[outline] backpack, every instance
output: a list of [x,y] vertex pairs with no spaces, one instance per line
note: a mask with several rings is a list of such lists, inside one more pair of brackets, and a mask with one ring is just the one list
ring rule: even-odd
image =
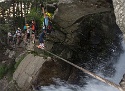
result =
[[17,30],[16,33],[16,35],[21,36],[21,31]]
[[27,28],[25,25],[23,29],[26,30]]
[[35,28],[35,25],[33,23],[32,25],[32,29],[34,32]]

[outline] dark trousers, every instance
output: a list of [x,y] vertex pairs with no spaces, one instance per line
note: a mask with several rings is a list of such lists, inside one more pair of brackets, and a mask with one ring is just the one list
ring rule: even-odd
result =
[[40,43],[44,43],[43,37],[44,39],[45,33],[43,31],[40,35],[39,40]]

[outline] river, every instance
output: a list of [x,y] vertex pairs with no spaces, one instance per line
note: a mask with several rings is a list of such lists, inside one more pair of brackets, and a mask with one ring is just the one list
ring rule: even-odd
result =
[[[43,86],[42,86],[40,91],[119,91],[119,90],[104,83],[92,78],[93,79],[86,80],[86,84],[87,83],[84,87],[80,87],[76,85],[72,85],[68,84],[65,82],[61,81],[58,79],[53,79],[56,81],[57,85]],[[119,83],[122,78],[125,71],[125,59],[124,61],[125,57],[125,52],[123,52],[120,56],[118,61],[117,63],[113,65],[115,67],[116,71],[114,76],[110,78],[108,77],[103,76],[102,73],[98,73],[98,71],[96,74],[100,75],[100,76],[105,78],[117,84],[119,84]],[[123,41],[122,45],[124,50],[125,50],[125,44]]]

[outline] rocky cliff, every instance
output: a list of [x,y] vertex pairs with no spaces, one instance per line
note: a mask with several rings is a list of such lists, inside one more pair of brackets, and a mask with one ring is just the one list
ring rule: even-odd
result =
[[[46,36],[45,47],[46,45],[46,50],[47,50],[82,67],[90,71],[95,72],[97,71],[102,73],[106,76],[111,77],[115,74],[115,69],[112,64],[116,63],[119,56],[122,51],[121,43],[122,37],[121,39],[122,33],[117,24],[116,25],[116,20],[112,1],[108,0],[59,0],[58,7],[55,12],[55,14],[53,20],[55,24],[56,30],[54,31],[50,34]],[[59,78],[73,84],[77,84],[81,86],[85,84],[84,82],[83,84],[85,76],[87,75],[62,61],[53,57],[51,57],[53,58],[49,61],[42,63],[42,67],[40,67],[38,74],[34,82],[33,83],[34,86],[55,84],[53,83],[55,83],[53,79],[54,78]],[[41,51],[39,50],[34,50],[37,51],[40,55]],[[29,73],[24,71],[24,75],[25,73],[27,74]],[[34,60],[30,60],[33,61],[34,63]],[[46,55],[45,52],[44,55]]]
[[[125,4],[125,0],[113,0],[114,10],[115,15],[116,17],[116,21],[123,33],[125,34]],[[123,78],[120,83],[120,84],[125,90],[125,73],[123,77]],[[125,37],[125,36],[124,34],[124,39]]]
[[[101,73],[107,74],[109,74],[105,76],[110,76],[110,77],[114,74],[115,70],[111,65],[116,62],[122,50],[121,44],[120,44],[122,33],[119,28],[116,22],[112,1],[108,0],[59,0],[58,7],[56,11],[53,19],[55,23],[58,27],[58,29],[53,32],[49,35],[47,35],[46,42],[46,49],[74,63],[87,69],[91,71],[94,71],[101,66],[101,67],[98,71],[103,72]],[[46,72],[42,70],[39,77],[38,76],[38,81],[41,85],[48,85],[52,83],[51,80],[52,81],[51,77],[59,78],[63,80],[67,80],[70,83],[82,85],[84,84],[80,83],[81,79],[78,75],[86,75],[82,73],[63,62],[61,61],[54,61],[54,63],[52,63],[53,66],[49,69],[45,67],[44,69],[46,69],[51,75],[47,76]],[[45,79],[47,79],[47,77],[50,81],[47,81],[47,84],[46,83]],[[65,72],[66,70],[65,74],[67,74],[68,75],[64,75],[64,70]],[[106,70],[107,68],[111,70]],[[92,65],[96,65],[96,67],[94,66]],[[110,61],[108,60],[113,59]],[[49,62],[48,65],[49,66],[52,64],[49,65]]]
[[125,0],[113,0],[114,10],[114,12],[116,16],[116,21],[123,33],[125,33]]

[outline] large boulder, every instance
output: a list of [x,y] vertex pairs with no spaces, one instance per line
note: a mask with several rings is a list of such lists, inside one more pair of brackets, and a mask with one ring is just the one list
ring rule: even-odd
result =
[[[99,43],[99,40],[105,37],[107,38],[114,39],[115,35],[116,35],[115,32],[118,32],[120,30],[115,22],[115,16],[113,10],[113,6],[111,2],[108,1],[110,0],[97,0],[93,1],[89,0],[85,1],[86,0],[59,0],[58,7],[58,8],[55,13],[54,18],[55,23],[59,25],[61,29],[55,32],[58,32],[63,35],[65,36],[59,41],[63,42],[64,40],[65,45],[74,45],[76,46],[81,41],[79,37],[81,35],[89,39],[87,39],[83,38],[86,40],[90,39],[89,41],[95,44]],[[56,36],[55,41],[53,38],[53,41],[58,42],[60,42],[56,39],[60,39],[60,36]],[[60,30],[62,32],[59,32]],[[94,34],[95,31],[95,36]]]
[[123,33],[125,33],[125,0],[113,0],[114,10],[116,17],[116,21]]
[[121,87],[125,90],[125,74],[124,74],[122,79],[121,79],[120,83],[119,83]]
[[[46,50],[50,51],[55,54],[76,64],[88,70],[101,72],[104,74],[109,74],[104,76],[110,76],[110,77],[115,73],[115,69],[113,67],[113,63],[116,63],[119,56],[122,51],[120,40],[122,38],[118,37],[123,34],[122,33],[116,23],[115,17],[113,9],[113,5],[111,1],[109,0],[59,0],[58,7],[56,11],[53,19],[58,29],[46,36],[45,47],[46,45]],[[63,80],[66,80],[71,83],[81,85],[80,82],[85,82],[83,81],[82,81],[81,77],[85,78],[83,72],[80,71],[72,67],[64,62],[59,60],[54,57],[53,60],[45,62],[42,66],[42,61],[41,63],[41,68],[39,68],[39,73],[36,80],[35,86],[42,85],[49,85],[53,83],[54,83],[53,78],[59,78]],[[19,67],[21,71],[17,69],[18,75],[13,76],[17,81],[19,85],[23,86],[28,83],[28,80],[31,81],[31,77],[29,77],[29,73],[34,73],[33,70],[27,71],[30,66],[32,64],[28,64],[29,66],[24,67],[26,65],[24,60],[23,62],[24,66],[21,63]],[[32,60],[27,60],[27,62],[33,62],[32,65],[34,62],[34,57],[30,55]],[[25,75],[25,77],[21,78],[20,74],[20,72],[22,76]],[[23,68],[21,70],[21,64]],[[47,53],[43,52],[41,52],[45,54]],[[35,74],[30,74],[30,75],[34,75]],[[19,82],[19,81],[23,81],[24,82]],[[39,64],[40,66],[39,62],[36,64]]]
[[[116,23],[116,21],[114,11],[112,1],[108,0],[59,0],[58,7],[56,11],[55,12],[53,20],[55,23],[60,29],[54,30],[56,31],[51,33],[53,34],[48,35],[47,38],[46,45],[50,45],[49,51],[50,51],[80,66],[82,66],[87,69],[93,71],[101,65],[104,66],[98,70],[105,74],[109,74],[106,76],[111,76],[114,74],[115,70],[112,65],[116,62],[119,56],[122,51],[122,49],[120,41],[121,41],[121,37],[118,37],[123,34]],[[85,75],[78,71],[79,70],[72,69],[72,71],[70,71],[70,77],[66,79],[71,83],[80,83],[81,78],[80,80],[77,74],[83,75]],[[62,66],[66,69],[64,70],[69,70],[70,66],[66,66],[62,64]],[[93,68],[93,65],[97,65],[95,66]],[[56,75],[55,77],[60,77]],[[109,69],[111,70],[107,70],[107,68]],[[50,77],[51,76],[47,77],[50,78]],[[41,80],[43,80],[42,77]]]
[[42,58],[44,57],[35,56],[32,54],[28,54],[22,61],[21,63],[16,70],[13,75],[13,80],[15,80],[15,81],[19,87],[20,88],[25,91],[29,90],[32,85],[33,79],[34,81],[36,77],[39,72],[39,70],[42,66],[42,64],[46,61]]
[[[55,21],[63,28],[71,27],[73,25],[71,24],[77,23],[75,22],[83,17],[88,16],[86,15],[97,13],[109,11],[111,10],[110,5],[111,7],[110,3],[109,3],[105,0],[97,0],[91,1],[93,0],[86,0],[88,1],[84,0],[59,0],[58,6],[58,10],[57,8],[54,18]],[[66,31],[68,32],[71,30]]]
[[[124,34],[124,40],[125,38],[125,0],[113,0],[114,10],[115,15],[116,17],[116,21],[120,28]],[[120,86],[124,88],[122,89],[125,89],[125,73],[120,83]]]

